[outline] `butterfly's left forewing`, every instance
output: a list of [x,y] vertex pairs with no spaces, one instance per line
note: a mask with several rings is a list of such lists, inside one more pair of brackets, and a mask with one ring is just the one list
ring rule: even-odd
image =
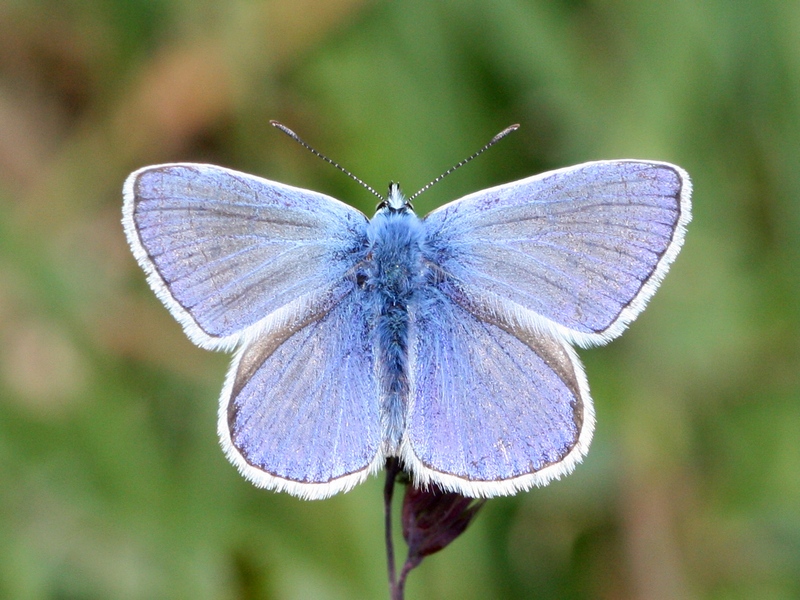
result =
[[125,181],[123,223],[134,254],[147,275],[149,284],[196,344],[209,348],[230,349],[270,327],[269,320],[280,311],[290,314],[314,309],[314,305],[353,267],[366,240],[367,219],[362,213],[328,196],[211,165],[180,163],[146,167],[135,172]]

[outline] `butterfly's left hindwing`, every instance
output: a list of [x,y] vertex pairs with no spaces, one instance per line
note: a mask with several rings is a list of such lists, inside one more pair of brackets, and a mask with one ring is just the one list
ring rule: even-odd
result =
[[344,297],[335,300],[330,311],[307,315],[304,320],[287,318],[283,325],[258,338],[239,352],[230,370],[220,404],[219,431],[226,454],[245,476],[259,486],[286,491],[304,498],[323,498],[349,489],[383,466],[379,405],[370,327],[370,304],[364,302],[358,287],[343,284]]

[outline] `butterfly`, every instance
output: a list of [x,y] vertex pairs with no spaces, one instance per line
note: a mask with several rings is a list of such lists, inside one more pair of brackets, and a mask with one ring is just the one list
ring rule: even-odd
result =
[[644,160],[609,160],[568,167],[473,193],[419,217],[394,183],[372,218],[329,196],[212,165],[180,163],[149,166],[133,172],[124,183],[123,223],[128,241],[151,286],[194,343],[203,348],[235,352],[220,398],[218,431],[226,457],[255,485],[312,500],[349,490],[382,468],[389,457],[398,457],[417,486],[433,485],[471,497],[509,495],[569,474],[588,451],[595,420],[587,379],[573,346],[602,345],[618,336],[644,308],[681,248],[691,213],[691,182],[686,172],[673,164]]

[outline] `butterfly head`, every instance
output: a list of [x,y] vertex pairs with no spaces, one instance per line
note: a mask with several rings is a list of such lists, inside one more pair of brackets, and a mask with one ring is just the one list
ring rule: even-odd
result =
[[400,212],[413,211],[413,206],[410,201],[405,198],[398,183],[390,182],[388,192],[386,198],[381,201],[377,207],[377,211],[388,211],[393,213]]

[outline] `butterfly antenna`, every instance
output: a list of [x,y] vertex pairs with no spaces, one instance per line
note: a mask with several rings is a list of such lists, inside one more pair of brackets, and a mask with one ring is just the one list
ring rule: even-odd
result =
[[330,159],[315,149],[306,142],[300,138],[297,134],[287,127],[279,122],[271,119],[270,124],[286,134],[302,146],[318,157],[336,168],[361,185],[370,192],[377,197],[383,202],[386,199],[382,196],[370,186],[362,180],[336,162]]
[[519,128],[520,124],[515,124],[508,127],[496,135],[484,146],[479,150],[470,156],[464,159],[452,167],[430,182],[411,196],[408,200],[410,202],[445,177],[466,164],[476,158],[509,134]]

